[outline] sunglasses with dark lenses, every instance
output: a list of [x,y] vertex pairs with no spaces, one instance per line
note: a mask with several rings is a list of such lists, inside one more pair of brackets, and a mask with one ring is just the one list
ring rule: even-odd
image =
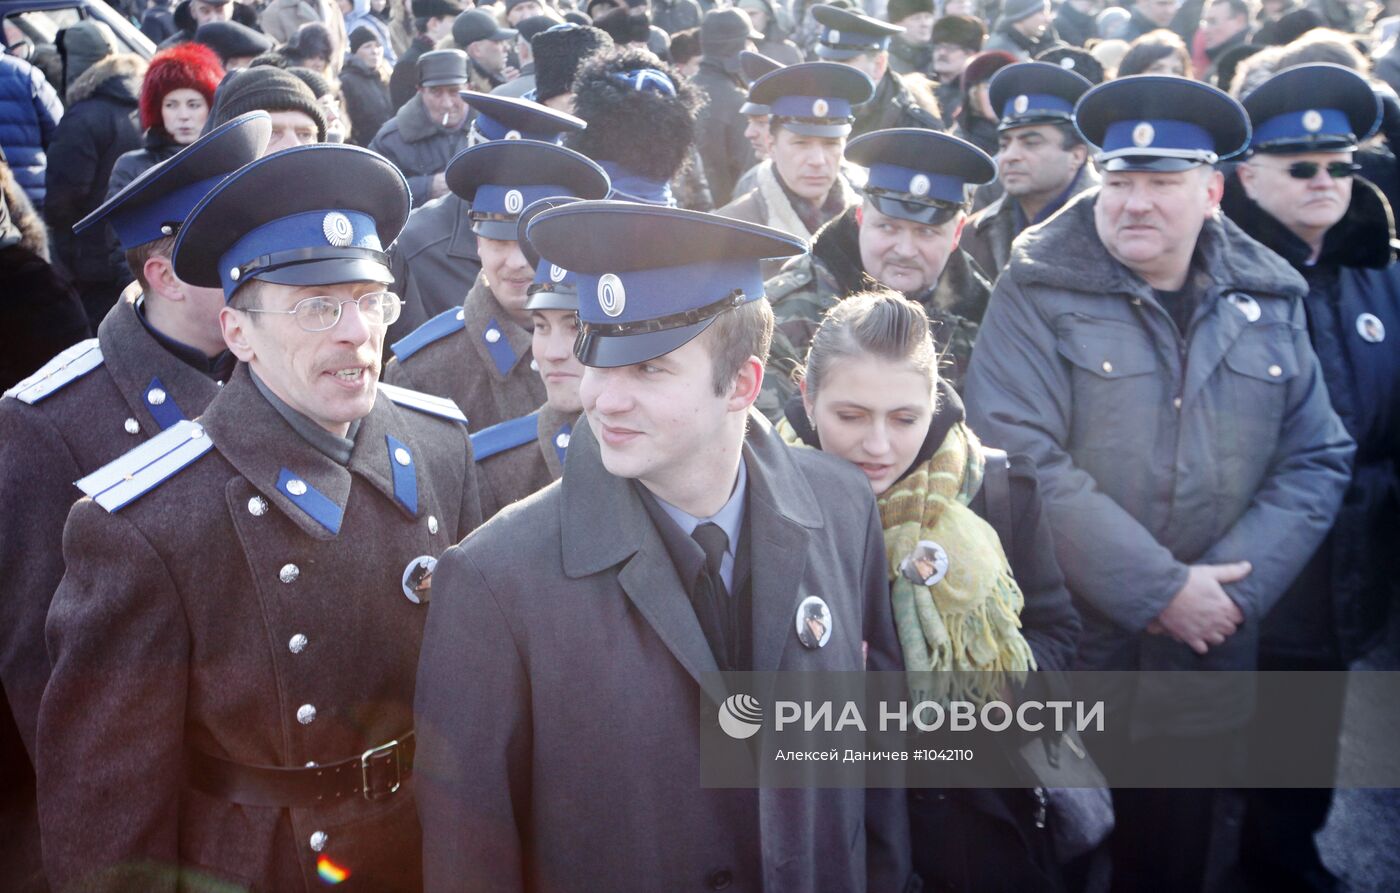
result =
[[[1322,165],[1318,162],[1312,161],[1299,161],[1288,165],[1285,169],[1291,178],[1302,180],[1309,180],[1316,177]],[[1361,165],[1352,162],[1338,161],[1325,164],[1325,170],[1332,179],[1339,179],[1352,177],[1361,170]]]

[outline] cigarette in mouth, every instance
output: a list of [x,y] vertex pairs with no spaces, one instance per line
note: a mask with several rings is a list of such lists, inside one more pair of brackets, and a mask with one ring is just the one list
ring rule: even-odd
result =
[[451,113],[445,112],[443,116],[441,126],[446,127],[448,123],[449,115]]

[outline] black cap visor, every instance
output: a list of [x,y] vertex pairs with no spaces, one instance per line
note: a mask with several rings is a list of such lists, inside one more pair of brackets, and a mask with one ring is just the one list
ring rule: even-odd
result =
[[954,218],[963,208],[961,204],[943,202],[931,203],[926,200],[914,200],[912,196],[867,189],[863,194],[881,214],[926,225],[940,225]]
[[826,138],[848,137],[852,129],[853,119],[798,118],[775,116],[771,120],[778,123],[782,128],[803,136]]
[[334,285],[352,282],[376,282],[387,285],[395,281],[386,263],[365,257],[355,258],[330,258],[278,267],[255,273],[248,278],[280,284],[295,286]]
[[716,316],[699,322],[675,328],[635,335],[605,335],[606,328],[582,323],[575,344],[575,355],[586,367],[613,368],[646,362],[671,352],[687,344],[712,324]]

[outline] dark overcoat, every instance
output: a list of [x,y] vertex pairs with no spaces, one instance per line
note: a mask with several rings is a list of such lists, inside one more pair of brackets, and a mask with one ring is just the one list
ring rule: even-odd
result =
[[64,533],[66,570],[48,617],[47,640],[53,671],[41,705],[38,735],[39,797],[45,868],[57,889],[172,891],[221,882],[257,890],[320,890],[319,859],[350,872],[340,888],[379,891],[419,889],[419,835],[410,776],[396,794],[375,801],[351,795],[331,806],[287,808],[245,805],[202,791],[203,782],[181,770],[193,753],[253,766],[294,768],[343,761],[410,731],[415,674],[426,608],[404,597],[402,573],[418,556],[436,556],[480,521],[469,445],[461,424],[400,406],[381,396],[360,424],[348,465],[341,465],[309,445],[260,394],[243,366],[198,420],[214,447],[114,514],[86,497],[74,506]]
[[[559,412],[546,404],[532,414],[472,435],[481,495],[483,517],[488,519],[501,509],[541,489],[562,475],[564,457],[571,440],[573,427],[581,421],[576,414]],[[508,436],[515,445],[502,448],[503,443],[493,441],[493,437]],[[517,426],[511,436],[502,433],[513,421]]]
[[389,266],[395,280],[394,287],[404,303],[401,316],[390,328],[386,346],[411,333],[428,320],[444,311],[459,307],[482,269],[475,236],[471,229],[468,203],[454,194],[450,193],[414,209],[404,227],[389,249]]
[[[440,562],[419,680],[419,805],[425,831],[425,877],[429,890],[635,890],[902,891],[911,878],[903,791],[703,788],[700,781],[702,675],[717,668],[686,590],[633,482],[607,474],[588,425],[576,427],[560,481],[503,511]],[[864,641],[868,641],[870,670],[900,669],[902,663],[890,612],[880,523],[868,482],[848,463],[816,451],[788,449],[761,415],[751,413],[743,452],[748,469],[747,516],[752,533],[753,665],[757,671],[861,670]],[[826,647],[810,650],[799,643],[793,623],[799,603],[818,593],[833,611],[833,633]]]

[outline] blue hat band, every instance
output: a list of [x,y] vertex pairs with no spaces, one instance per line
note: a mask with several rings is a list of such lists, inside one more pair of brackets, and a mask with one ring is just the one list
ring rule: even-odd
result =
[[1294,111],[1274,117],[1258,125],[1254,131],[1252,145],[1256,148],[1278,141],[1326,140],[1331,141],[1344,140],[1355,141],[1356,137],[1346,114],[1336,109],[1311,109]]
[[1002,118],[1009,118],[1044,116],[1069,117],[1073,111],[1073,103],[1060,96],[1037,94],[1023,94],[1009,98],[1002,109]]
[[[624,326],[677,317],[712,305],[737,291],[742,292],[745,302],[763,297],[763,280],[757,260],[714,261],[664,268],[615,273],[578,274],[580,322],[604,326]],[[699,321],[699,319],[679,320],[662,328],[673,328]]]
[[822,32],[821,43],[832,48],[864,52],[885,50],[889,45],[890,37],[873,35],[857,31],[845,31],[829,27]]
[[920,199],[959,203],[965,201],[965,180],[950,175],[931,173],[888,164],[872,164],[865,187],[909,195],[915,200]]
[[225,179],[226,173],[187,185],[163,195],[156,201],[134,207],[120,207],[109,213],[109,219],[123,248],[128,249],[176,234],[180,226],[199,201]]
[[1189,152],[1216,153],[1215,141],[1210,133],[1202,127],[1188,122],[1158,119],[1152,120],[1130,119],[1112,123],[1107,127],[1101,149],[1105,153],[1154,155],[1169,152]]
[[477,188],[470,212],[475,216],[485,214],[514,217],[535,201],[542,199],[561,196],[571,196],[575,193],[572,188],[549,184],[533,184],[519,186],[483,185]]
[[562,141],[562,131],[529,131],[513,129],[484,114],[479,114],[475,120],[475,125],[478,132],[489,141],[513,139],[524,139],[557,144]]
[[541,259],[537,267],[535,276],[533,281],[535,286],[547,286],[556,288],[562,286],[577,287],[577,277],[570,271],[564,269],[545,260]]
[[799,96],[785,96],[776,99],[770,104],[771,114],[775,116],[797,118],[848,119],[852,114],[850,102],[844,99],[831,97]]
[[383,252],[374,219],[361,211],[328,209],[301,213],[273,221],[249,232],[220,257],[219,274],[226,296],[231,296],[240,284],[250,278],[257,278],[259,271],[289,265],[295,261],[285,260],[301,252],[308,262],[332,260],[338,256],[348,261],[365,259],[368,252]]

